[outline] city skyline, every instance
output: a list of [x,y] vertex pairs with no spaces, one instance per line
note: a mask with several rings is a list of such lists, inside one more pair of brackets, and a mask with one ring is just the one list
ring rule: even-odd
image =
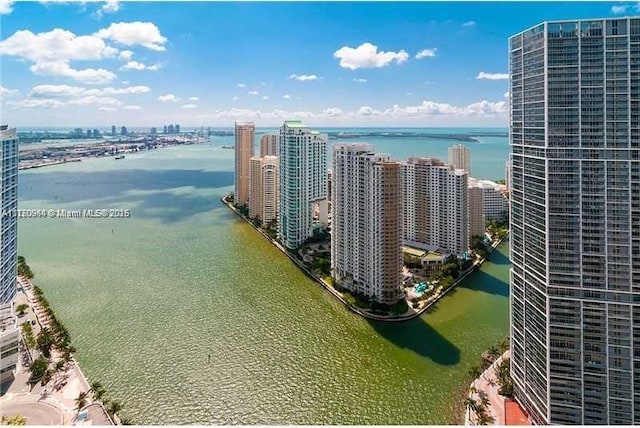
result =
[[[1,2],[0,13],[4,13],[0,49],[3,59],[3,77],[0,89],[4,119],[17,127],[58,125],[73,114],[77,126],[104,126],[127,122],[128,127],[152,126],[159,123],[181,123],[185,126],[224,126],[234,121],[254,121],[258,127],[274,127],[288,119],[300,119],[315,127],[348,126],[480,126],[507,127],[508,114],[507,36],[546,19],[602,17],[639,13],[632,3],[546,3],[544,10],[534,3],[519,4],[429,3],[374,4],[356,3],[167,3],[110,2],[61,3]],[[296,16],[283,31],[269,30],[259,23],[283,16]],[[506,14],[513,17],[506,23],[498,18]],[[211,16],[215,26],[208,20],[200,16]],[[239,21],[243,30],[237,31]]]

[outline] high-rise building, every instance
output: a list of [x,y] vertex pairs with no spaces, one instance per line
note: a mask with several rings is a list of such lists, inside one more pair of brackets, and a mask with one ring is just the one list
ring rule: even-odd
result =
[[251,157],[253,157],[255,136],[255,126],[253,122],[235,122],[235,181],[234,196],[235,204],[240,206],[249,204],[250,161]]
[[156,135],[157,133],[157,129],[154,127],[153,126],[150,130],[150,134],[152,135]]
[[2,145],[2,167],[0,171],[0,188],[2,215],[0,219],[0,243],[2,247],[0,254],[0,306],[13,302],[16,292],[17,235],[17,201],[18,195],[17,191],[18,181],[18,141],[16,129],[8,129],[8,125],[1,125],[0,130],[0,137]]
[[469,235],[470,239],[475,236],[483,237],[485,235],[486,227],[486,223],[484,211],[483,189],[478,186],[474,186],[469,184],[468,189]]
[[459,144],[449,147],[448,152],[448,164],[451,165],[456,169],[461,169],[469,173],[470,171],[470,149],[466,146],[462,144]]
[[100,132],[99,130],[95,129],[92,132],[93,138],[99,138],[101,137]]
[[508,209],[508,201],[501,185],[489,180],[480,180],[473,178],[468,178],[468,184],[469,188],[480,188],[483,194],[482,203],[482,208],[485,221],[494,220],[500,220],[506,217]]
[[403,236],[406,245],[427,250],[438,250],[457,255],[461,255],[469,249],[468,176],[467,172],[444,164],[440,159],[420,157],[410,157],[407,162],[403,164],[404,195]]
[[511,109],[510,142],[512,146],[511,220],[511,367],[515,396],[537,424],[630,425],[640,423],[640,116],[640,18],[618,18],[548,22],[542,23],[510,38],[509,47]]
[[260,157],[269,156],[278,156],[278,144],[279,134],[266,134],[261,136],[260,141]]
[[128,134],[127,128],[124,126],[122,126],[121,129],[121,135],[125,136],[126,135]]
[[326,152],[328,139],[327,135],[311,130],[299,121],[285,121],[280,130],[278,147],[280,156],[279,181],[279,207],[278,230],[279,238],[288,249],[295,249],[302,245],[314,232],[314,218],[319,227],[327,224]]
[[278,200],[278,169],[279,165],[277,156],[266,156],[261,158],[255,157],[250,158],[250,175],[249,198],[249,213],[250,217],[259,219],[265,225],[277,220]]
[[83,129],[81,128],[75,128],[72,135],[73,135],[74,138],[82,138],[84,135]]
[[177,134],[181,133],[180,132],[180,125],[178,124],[177,123],[174,127],[174,132]]
[[168,132],[167,126],[165,125],[164,124],[163,130],[163,134],[167,134]]
[[509,192],[511,187],[511,183],[512,177],[511,179],[512,173],[512,167],[511,154],[510,154],[506,162],[505,167],[505,183],[506,191]]
[[380,303],[392,305],[404,296],[402,281],[402,184],[401,163],[390,159],[388,155],[375,154],[373,144],[341,144],[333,146],[332,191],[331,262],[332,274],[337,284],[353,292],[363,294]]
[[168,125],[167,130],[168,130],[168,134],[174,134],[174,129],[173,125]]
[[111,130],[111,136],[116,136],[116,126],[114,125],[112,125]]

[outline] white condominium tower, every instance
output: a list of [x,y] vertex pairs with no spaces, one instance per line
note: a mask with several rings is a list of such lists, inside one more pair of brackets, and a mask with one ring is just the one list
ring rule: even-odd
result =
[[640,422],[640,18],[620,18],[545,22],[509,38],[509,48],[511,109],[510,142],[512,146],[511,209],[511,368],[516,398],[538,424],[632,425]]
[[278,168],[278,157],[272,156],[266,156],[261,158],[253,157],[250,161],[250,169],[249,214],[250,217],[259,219],[265,225],[277,220]]
[[271,156],[278,156],[278,144],[279,134],[266,134],[261,136],[260,141],[260,157]]
[[327,135],[310,130],[299,121],[285,121],[280,130],[279,139],[279,200],[278,231],[279,239],[288,249],[295,249],[301,246],[307,239],[313,235],[314,225],[314,212],[319,209],[318,224],[326,226],[327,218],[327,170],[326,166],[327,156]]
[[255,125],[251,122],[242,123],[237,121],[235,124],[235,176],[234,199],[236,206],[247,205],[249,201],[250,160],[253,156],[255,133]]
[[18,162],[18,140],[15,128],[10,130],[6,125],[0,126],[1,148],[0,189],[2,214],[0,218],[0,306],[13,302],[16,292],[17,235],[17,210]]
[[403,165],[404,195],[403,236],[405,245],[428,250],[441,250],[451,254],[460,255],[469,249],[468,176],[467,172],[445,164],[437,158],[411,157]]
[[331,264],[333,277],[339,285],[351,291],[367,295],[377,302],[392,305],[403,297],[402,276],[402,193],[401,166],[399,162],[390,160],[388,155],[374,154],[373,144],[335,144],[333,152],[332,189]]
[[453,166],[456,169],[461,169],[467,172],[471,171],[470,170],[470,149],[466,146],[462,144],[459,144],[449,147],[448,152],[448,164]]

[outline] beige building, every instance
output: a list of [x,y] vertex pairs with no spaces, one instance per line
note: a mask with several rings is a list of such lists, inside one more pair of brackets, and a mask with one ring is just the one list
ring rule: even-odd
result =
[[278,156],[278,146],[279,134],[266,134],[261,136],[260,141],[260,157],[271,156]]
[[260,158],[254,157],[250,159],[250,179],[249,202],[249,213],[250,217],[260,219],[264,225],[277,220],[278,186],[278,157],[274,156],[266,156]]
[[251,122],[241,123],[243,122],[235,122],[235,175],[234,198],[236,206],[247,205],[249,201],[250,162],[250,160],[253,156],[255,133],[255,125]]
[[453,166],[456,169],[461,169],[469,173],[470,171],[470,150],[466,145],[458,144],[448,148],[448,164]]
[[404,296],[402,284],[402,186],[401,163],[391,160],[388,155],[374,154],[374,145],[359,143],[357,144],[337,144],[333,149],[332,190],[331,260],[332,274],[337,284],[353,292],[363,294],[380,303],[392,305]]

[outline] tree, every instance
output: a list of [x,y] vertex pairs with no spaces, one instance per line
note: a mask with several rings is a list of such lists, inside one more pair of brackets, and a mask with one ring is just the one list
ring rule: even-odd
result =
[[479,367],[478,366],[474,366],[470,368],[468,372],[471,377],[475,379],[477,379],[482,373]]
[[116,414],[120,411],[122,410],[123,406],[119,401],[113,400],[115,401],[111,401],[108,406],[108,410],[112,416]]
[[502,338],[497,344],[497,347],[501,355],[505,353],[509,348],[509,346],[508,342],[506,338]]
[[20,415],[16,415],[12,417],[2,416],[0,420],[0,425],[7,425],[22,426],[26,425],[26,418]]
[[501,354],[497,347],[494,345],[495,346],[491,346],[487,352],[488,355],[494,359],[500,356]]
[[477,410],[478,406],[478,404],[475,399],[469,397],[465,399],[464,403],[465,407],[474,412]]
[[53,336],[49,330],[49,329],[45,327],[41,331],[37,338],[37,344],[44,357],[49,358],[51,349],[54,344],[54,340]]
[[42,357],[39,357],[35,360],[34,360],[30,367],[31,374],[30,378],[32,382],[36,382],[40,379],[45,375],[48,368],[48,361]]
[[101,382],[96,381],[91,383],[91,388],[90,390],[94,397],[95,401],[100,401],[106,392]]
[[29,305],[25,303],[21,304],[16,307],[16,311],[17,311],[19,316],[23,316],[25,313],[25,312],[29,307]]
[[481,412],[478,416],[478,417],[477,421],[479,425],[486,425],[493,424],[495,420],[496,419],[485,412]]
[[87,398],[88,394],[86,392],[82,391],[75,400],[77,412],[79,413],[81,409],[85,407],[87,403]]

